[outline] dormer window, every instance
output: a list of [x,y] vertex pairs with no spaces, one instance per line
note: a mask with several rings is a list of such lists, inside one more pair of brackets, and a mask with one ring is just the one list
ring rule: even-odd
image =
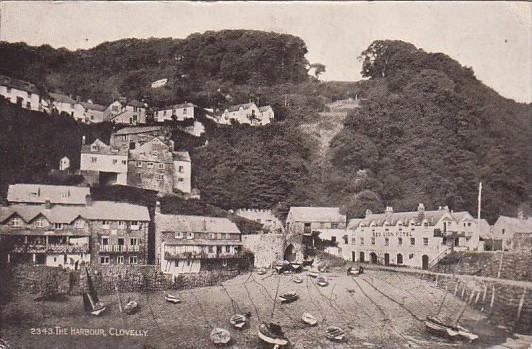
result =
[[99,151],[99,146],[97,145],[92,145],[91,147],[91,151],[95,152]]
[[183,238],[182,233],[183,232],[175,232],[175,239],[181,239]]
[[19,227],[22,226],[22,219],[18,217],[13,217],[11,221],[11,225],[15,227]]
[[76,219],[74,226],[76,229],[80,229],[84,227],[85,222],[83,220],[79,219],[77,221]]

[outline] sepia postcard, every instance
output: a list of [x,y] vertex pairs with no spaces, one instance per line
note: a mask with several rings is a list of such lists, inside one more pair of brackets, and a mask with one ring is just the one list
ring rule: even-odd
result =
[[528,2],[491,2],[239,1],[217,2],[169,1],[0,1],[0,349],[398,349],[532,349],[532,5]]

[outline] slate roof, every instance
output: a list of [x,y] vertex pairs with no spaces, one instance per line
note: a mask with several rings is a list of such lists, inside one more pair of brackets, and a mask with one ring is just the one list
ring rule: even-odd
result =
[[167,110],[171,110],[176,109],[190,107],[195,107],[195,105],[191,103],[184,103],[182,104],[177,104],[163,107],[159,108],[156,108],[155,111]]
[[262,112],[266,111],[270,109],[272,109],[272,107],[268,105],[266,106],[262,106],[258,108],[260,112]]
[[353,230],[357,228],[360,224],[362,221],[363,220],[359,218],[356,218],[349,220],[347,227],[349,229]]
[[0,75],[0,85],[20,90],[38,94],[39,92],[36,86],[32,83],[25,81],[12,78],[4,75]]
[[333,222],[344,223],[346,220],[346,216],[341,214],[340,213],[340,209],[337,207],[291,207],[288,215],[291,219],[291,221],[298,222]]
[[160,126],[147,126],[141,127],[143,126],[139,127],[126,127],[121,129],[114,133],[114,135],[118,135],[135,134],[157,131],[161,130],[163,128]]
[[145,206],[109,201],[94,201],[90,206],[74,206],[54,205],[47,209],[45,205],[15,205],[0,207],[0,223],[2,223],[14,214],[19,215],[27,224],[42,214],[50,223],[62,223],[69,224],[73,222],[76,218],[81,217],[90,220],[117,220],[140,221],[150,221],[148,210]]
[[107,107],[106,106],[92,103],[84,102],[79,103],[85,108],[89,110],[102,111],[102,112],[106,110]]
[[191,159],[189,153],[186,151],[182,151],[180,152],[173,152],[173,159],[176,161],[182,161],[191,162]]
[[240,108],[241,108],[245,110],[251,108],[256,103],[247,103],[243,104],[240,104],[232,106],[231,106],[228,108],[227,109],[228,112],[234,112],[240,110]]
[[145,104],[144,103],[137,100],[130,100],[125,104],[128,106],[130,106],[142,108],[146,108]]
[[13,203],[44,203],[48,200],[53,204],[85,205],[86,201],[86,196],[90,194],[90,187],[65,186],[36,184],[15,184],[9,186],[7,197],[7,201]]
[[[123,148],[119,149],[106,144],[102,141],[100,139],[96,139],[93,143],[89,144],[86,144],[81,146],[81,153],[88,153],[106,155],[114,155],[127,156],[128,154],[128,150],[127,148]],[[98,151],[92,151],[92,145],[93,145],[96,144],[100,147]]]
[[496,221],[495,225],[503,224],[506,230],[511,233],[519,232],[520,233],[532,233],[532,218],[522,219],[514,217],[500,216]]
[[181,215],[161,214],[155,214],[155,222],[156,230],[160,232],[205,232],[228,233],[241,233],[236,224],[226,218],[199,216]]
[[74,104],[77,103],[75,100],[68,96],[63,94],[50,92],[49,95],[54,101],[62,103]]

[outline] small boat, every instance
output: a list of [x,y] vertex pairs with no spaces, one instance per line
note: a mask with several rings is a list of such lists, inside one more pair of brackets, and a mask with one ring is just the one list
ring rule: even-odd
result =
[[257,274],[260,275],[265,275],[267,271],[266,270],[265,268],[260,268],[257,270]]
[[168,302],[175,304],[177,304],[181,302],[181,300],[175,296],[171,294],[166,294],[165,296],[165,300]]
[[358,276],[362,274],[363,274],[364,270],[362,266],[360,266],[357,270],[351,267],[350,266],[347,270],[347,274],[353,276]]
[[210,332],[210,337],[211,341],[215,344],[227,344],[231,339],[231,337],[230,332],[222,328],[215,328]]
[[281,326],[273,323],[262,323],[258,329],[258,337],[263,341],[267,343],[272,344],[276,346],[284,346],[288,344],[288,341],[283,332]]
[[315,271],[311,271],[308,273],[308,277],[309,276],[313,278],[317,278],[319,275],[319,273]]
[[313,265],[314,261],[314,259],[309,259],[311,260],[303,260],[302,264],[302,268],[303,267],[309,266],[309,267]]
[[455,338],[458,334],[458,332],[443,324],[438,321],[434,321],[434,319],[430,319],[430,317],[427,317],[427,319],[424,323],[426,331],[433,335],[444,338],[448,338],[450,339]]
[[307,324],[311,326],[315,326],[318,322],[317,319],[311,314],[306,312],[302,314],[302,321]]
[[288,292],[279,296],[281,303],[290,303],[295,301],[298,299],[298,295],[294,292]]
[[292,279],[293,282],[299,284],[303,282],[303,278],[302,280],[301,276],[297,275],[295,275]]
[[124,307],[124,312],[129,315],[136,313],[139,309],[139,305],[138,302],[131,300],[129,300]]
[[93,283],[87,268],[85,268],[86,272],[87,284],[87,291],[82,293],[84,294],[82,296],[84,304],[84,307],[87,312],[92,315],[97,316],[101,315],[106,309],[106,305],[103,302],[99,301],[96,290],[94,287]]
[[235,314],[230,318],[230,322],[232,326],[238,329],[242,329],[247,323],[248,316],[240,314]]
[[329,283],[325,277],[321,276],[319,276],[316,280],[317,285],[321,287],[325,287],[329,285]]
[[326,328],[326,333],[325,335],[327,339],[334,341],[343,341],[343,340],[345,336],[345,331],[339,327],[335,326],[330,326]]

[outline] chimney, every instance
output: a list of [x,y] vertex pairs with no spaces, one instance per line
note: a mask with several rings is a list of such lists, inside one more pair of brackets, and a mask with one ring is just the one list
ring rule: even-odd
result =
[[423,203],[419,203],[417,210],[419,212],[424,212],[425,210],[424,204]]
[[85,145],[86,143],[86,138],[83,134],[82,138],[82,142],[81,140],[82,145]]
[[50,200],[46,200],[45,203],[45,209],[51,209],[51,204]]
[[420,223],[423,221],[425,212],[425,208],[423,203],[419,203],[417,210],[418,212],[418,219]]
[[385,213],[388,214],[392,214],[393,212],[393,207],[391,206],[387,206],[385,210]]
[[449,207],[447,205],[443,207],[443,210],[448,211],[449,211]]
[[524,211],[523,209],[519,209],[517,215],[518,219],[523,220],[525,219]]
[[366,218],[373,213],[372,212],[370,209],[367,209],[365,213],[365,216]]
[[155,213],[158,214],[162,213],[161,212],[161,205],[160,201],[156,201],[155,209]]
[[85,196],[86,206],[91,206],[92,204],[92,198],[90,194],[89,194]]

